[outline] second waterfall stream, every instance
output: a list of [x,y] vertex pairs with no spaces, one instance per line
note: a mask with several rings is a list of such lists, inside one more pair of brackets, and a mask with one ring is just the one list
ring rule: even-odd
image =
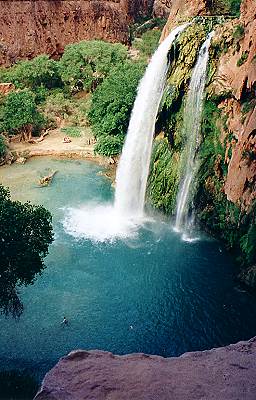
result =
[[177,206],[175,228],[178,231],[185,231],[188,229],[189,221],[189,207],[193,197],[192,190],[193,183],[195,179],[198,168],[197,152],[200,144],[201,122],[207,69],[211,39],[215,32],[211,32],[201,47],[197,61],[193,71],[189,87],[188,95],[186,101],[183,120],[183,136],[186,137],[186,143],[183,157],[184,161],[183,164],[183,176],[179,188],[177,200]]

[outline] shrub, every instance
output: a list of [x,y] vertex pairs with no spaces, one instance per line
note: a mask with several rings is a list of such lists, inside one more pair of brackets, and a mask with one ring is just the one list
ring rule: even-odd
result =
[[91,106],[88,117],[93,129],[95,136],[105,135],[125,135],[128,127],[131,112],[136,95],[136,89],[144,71],[145,65],[140,63],[127,62],[118,68],[114,69],[101,85],[96,90],[93,94]]
[[234,39],[240,40],[240,39],[244,37],[244,29],[243,25],[239,24],[234,27],[233,34]]
[[241,237],[240,242],[240,246],[245,256],[246,260],[248,264],[251,264],[256,261],[256,245],[255,247],[256,239],[256,224],[252,224],[254,225],[251,225],[248,231],[245,235]]
[[241,0],[224,0],[228,7],[229,13],[237,17],[240,15],[240,8]]
[[46,116],[55,117],[65,118],[66,116],[71,114],[73,110],[73,103],[71,99],[65,97],[63,93],[59,91],[55,91],[55,92],[49,95],[46,99],[45,104],[43,104],[42,109],[44,113]]
[[101,155],[109,157],[117,155],[121,152],[124,140],[124,136],[101,136],[98,140],[94,150],[97,153]]
[[79,127],[75,127],[72,126],[68,127],[61,128],[61,131],[65,134],[71,137],[81,137],[81,129]]
[[244,51],[241,56],[237,62],[237,66],[239,67],[245,63],[247,61],[249,53],[247,52],[249,51]]
[[157,48],[160,40],[161,32],[160,30],[151,30],[142,34],[141,38],[134,39],[133,46],[136,48],[144,55],[148,57],[152,55]]
[[6,153],[6,143],[5,139],[1,134],[0,137],[0,158],[4,156]]

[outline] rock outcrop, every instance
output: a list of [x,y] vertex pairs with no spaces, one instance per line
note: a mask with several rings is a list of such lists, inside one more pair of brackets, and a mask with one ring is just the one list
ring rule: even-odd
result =
[[237,344],[202,352],[187,353],[178,358],[165,358],[141,354],[133,354],[122,356],[117,356],[107,352],[99,351],[74,351],[60,360],[56,366],[47,374],[43,381],[42,386],[35,398],[37,400],[121,400],[227,400],[256,400],[256,370],[255,366],[256,350],[256,337],[246,342],[241,342]]
[[169,16],[172,3],[172,1],[170,0],[155,0],[154,3],[153,10],[154,16],[162,18],[168,18]]
[[228,46],[227,51],[220,57],[214,81],[216,94],[226,96],[226,100],[223,100],[219,107],[222,109],[222,115],[225,115],[227,119],[226,124],[228,133],[233,135],[232,143],[228,142],[228,146],[232,147],[232,155],[228,163],[228,171],[224,189],[228,199],[239,206],[244,210],[248,210],[253,202],[256,198],[256,104],[255,100],[256,84],[256,38],[255,34],[256,28],[256,1],[244,0],[241,5],[241,15],[239,19],[225,25],[217,32],[217,36],[226,35],[225,39]]
[[44,53],[56,56],[62,53],[65,45],[83,40],[94,39],[101,39],[113,42],[118,41],[124,43],[129,42],[129,24],[133,22],[135,18],[141,14],[145,16],[152,7],[152,0],[115,0],[111,1],[95,0],[6,0],[0,2],[0,64],[7,65],[23,58],[32,58],[39,54]]
[[[232,154],[225,159],[228,169],[223,190],[229,200],[239,206],[242,211],[248,212],[256,197],[256,103],[255,99],[256,87],[256,38],[255,34],[256,28],[256,3],[252,0],[243,0],[241,4],[241,14],[239,18],[228,20],[216,29],[215,36],[212,41],[214,47],[218,43],[221,50],[216,65],[216,70],[213,76],[213,82],[210,88],[210,92],[214,92],[216,96],[223,98],[218,107],[222,110],[222,118],[225,122],[225,133],[222,128],[221,143],[227,142],[226,153]],[[162,38],[163,40],[174,26],[194,16],[208,16],[220,9],[225,15],[225,9],[221,9],[222,1],[210,2],[203,0],[197,0],[193,2],[189,0],[174,0],[170,6],[170,15],[163,31]]]
[[[169,8],[169,17],[167,22],[163,30],[161,38],[163,40],[176,25],[181,23],[194,16],[207,15],[210,13],[209,9],[208,4],[206,0],[193,0],[195,1],[187,0],[174,0],[171,4]],[[167,1],[163,0],[167,5]]]

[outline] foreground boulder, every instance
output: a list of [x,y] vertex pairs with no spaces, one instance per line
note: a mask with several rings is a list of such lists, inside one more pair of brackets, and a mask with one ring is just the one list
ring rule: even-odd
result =
[[134,354],[122,356],[116,356],[109,352],[97,351],[73,351],[67,356],[61,359],[58,363],[45,377],[40,390],[36,396],[35,400],[106,400],[216,400],[256,400],[256,337],[246,342],[240,342],[234,345],[202,352],[186,353],[180,357],[170,358],[140,354]]

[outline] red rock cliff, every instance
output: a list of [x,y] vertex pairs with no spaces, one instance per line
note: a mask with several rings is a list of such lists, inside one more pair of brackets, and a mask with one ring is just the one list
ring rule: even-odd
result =
[[[216,35],[218,41],[218,35],[225,35],[225,39],[228,45],[228,50],[220,58],[214,81],[216,94],[225,93],[230,93],[231,95],[219,105],[222,110],[222,115],[226,115],[228,132],[233,135],[234,139],[227,143],[232,149],[232,156],[227,160],[228,166],[228,172],[224,189],[228,199],[240,206],[243,209],[248,210],[250,206],[256,198],[256,104],[255,100],[256,86],[256,63],[255,59],[256,51],[256,2],[253,0],[243,0],[241,7],[241,15],[239,20],[235,20],[231,23],[227,23]],[[234,39],[234,32],[238,27],[244,30],[240,37]]]
[[[213,85],[215,94],[229,94],[226,100],[221,102],[219,106],[222,110],[222,117],[227,119],[226,123],[229,136],[233,134],[233,139],[228,142],[227,154],[232,149],[232,156],[225,159],[228,165],[228,172],[223,189],[228,199],[238,205],[244,210],[249,210],[251,205],[256,198],[256,111],[255,104],[256,80],[256,62],[255,58],[256,52],[256,0],[243,0],[241,4],[241,15],[239,19],[230,20],[217,30],[213,41],[226,42],[226,52],[222,53],[218,61],[218,65],[214,77]],[[162,35],[163,40],[175,25],[193,16],[214,14],[221,2],[210,2],[206,0],[173,0],[170,5],[170,14]],[[244,31],[240,37],[235,37],[234,32],[238,27]],[[167,4],[169,0],[160,0]],[[211,4],[215,4],[215,8],[210,7]],[[222,137],[228,133],[222,132]],[[246,113],[246,103],[248,104]]]
[[159,356],[153,356],[142,354],[133,354],[122,356],[116,356],[111,353],[99,351],[75,351],[63,358],[59,362],[45,377],[40,390],[34,399],[41,400],[152,400],[239,400],[256,400],[256,371],[255,366],[256,344],[256,337],[247,342],[243,342],[225,347],[201,352],[187,353],[180,357],[172,358],[163,358]]
[[114,0],[110,1],[96,0],[21,0],[19,1],[13,0],[0,1],[0,64],[8,64],[15,61],[20,58],[31,58],[41,53],[46,53],[53,56],[62,53],[65,45],[85,39],[101,39],[113,42],[117,41],[127,43],[129,39],[129,34],[128,25],[140,14],[146,14],[150,11],[152,4],[152,0]]

